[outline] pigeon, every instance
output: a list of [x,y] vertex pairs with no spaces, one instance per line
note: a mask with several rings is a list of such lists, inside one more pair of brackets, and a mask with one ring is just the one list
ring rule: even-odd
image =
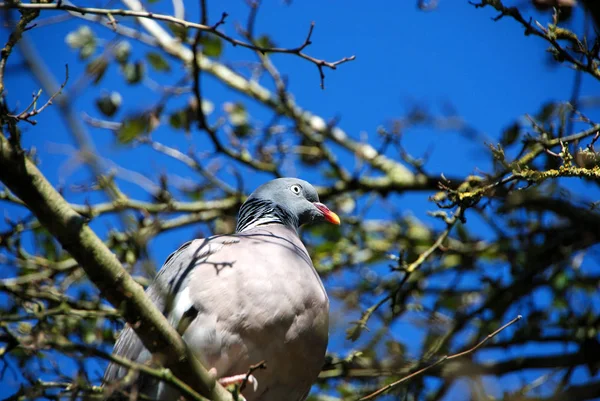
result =
[[[241,394],[248,401],[300,401],[306,398],[322,367],[328,342],[329,300],[323,285],[298,234],[299,226],[320,222],[340,225],[340,218],[320,202],[315,188],[304,180],[293,178],[278,178],[263,184],[250,195],[240,208],[235,233],[188,241],[169,256],[145,293],[179,332],[186,343],[207,369],[224,385],[247,383]],[[126,327],[116,342],[113,353],[139,363],[150,363],[153,359],[131,327]],[[168,384],[140,374],[133,385],[141,393],[158,400],[178,400],[180,393]],[[110,383],[127,375],[127,369],[114,363],[105,370],[104,384]],[[263,362],[266,369],[256,370],[248,376],[250,367]]]

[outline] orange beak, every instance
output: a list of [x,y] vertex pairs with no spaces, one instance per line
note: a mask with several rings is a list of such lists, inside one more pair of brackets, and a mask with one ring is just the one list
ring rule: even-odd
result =
[[318,202],[313,202],[314,206],[322,213],[326,221],[328,221],[328,222],[336,225],[340,225],[340,219],[338,215],[330,210],[327,206],[323,204]]

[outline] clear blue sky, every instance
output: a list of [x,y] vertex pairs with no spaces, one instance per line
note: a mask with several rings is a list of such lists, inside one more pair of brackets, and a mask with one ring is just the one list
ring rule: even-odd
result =
[[[306,53],[331,61],[355,54],[357,60],[340,66],[336,71],[326,70],[325,90],[320,89],[318,71],[312,64],[291,55],[274,55],[273,59],[280,72],[288,77],[289,87],[299,105],[326,119],[340,118],[339,126],[354,138],[375,138],[378,125],[388,126],[391,119],[402,116],[413,104],[423,104],[436,113],[449,103],[465,121],[483,136],[475,143],[455,133],[426,128],[407,132],[404,144],[417,157],[432,148],[429,171],[451,175],[463,175],[489,169],[490,163],[483,141],[496,142],[504,128],[526,113],[535,114],[544,102],[569,100],[575,71],[548,63],[547,45],[538,38],[524,36],[522,27],[508,17],[495,23],[491,18],[497,14],[490,9],[477,10],[466,1],[440,0],[438,8],[431,12],[418,11],[414,0],[381,2],[305,0],[286,5],[281,1],[264,1],[257,19],[257,34],[268,33],[281,47],[295,47],[303,42],[311,21],[316,22],[311,44]],[[24,125],[24,144],[37,147],[42,169],[57,186],[68,172],[64,144],[73,145],[73,140],[55,109],[51,108],[36,118],[39,123],[35,128]],[[73,18],[68,22],[40,27],[27,33],[57,79],[62,80],[65,62],[69,64],[71,87],[83,76],[85,65],[77,61],[77,54],[65,45],[64,36],[85,22]],[[117,144],[108,131],[88,128],[100,155],[155,179],[162,172],[191,176],[188,170],[146,149],[130,150]],[[125,108],[117,115],[117,119],[155,105],[157,96],[145,86],[127,87],[115,67],[111,67],[98,87],[122,93]],[[19,65],[21,57],[15,53],[8,68],[7,85],[8,101],[18,109],[28,104],[38,86]],[[269,113],[211,79],[206,79],[205,96],[215,104],[218,113],[223,102],[238,99],[245,101],[254,120],[268,121]],[[236,21],[244,25],[248,10],[243,0],[209,2],[211,22],[215,22],[225,10],[230,16],[223,30],[233,35]],[[169,253],[198,230],[186,228],[162,236],[153,242],[152,257],[159,266]],[[166,123],[153,134],[156,139],[185,149],[192,142],[198,150],[213,148],[202,135],[193,134],[191,139],[171,130]],[[398,197],[403,210],[430,224],[435,224],[424,212],[435,208],[426,199],[428,194]],[[101,118],[93,103],[98,90],[83,90],[74,101],[75,110]],[[152,80],[173,86],[186,72],[174,62],[171,73],[150,72]],[[255,60],[250,51],[225,45],[222,58],[229,62]],[[597,95],[600,84],[584,76],[581,96]],[[90,177],[86,169],[71,171],[67,183],[84,182]],[[245,190],[249,192],[268,177],[258,175],[245,177]],[[151,6],[155,12],[172,13],[171,1],[162,0]],[[124,183],[122,188],[137,196],[146,196],[138,187]],[[94,28],[101,37],[109,41],[115,36],[106,28]],[[198,10],[189,4],[186,19],[198,20]],[[287,174],[303,176],[302,166],[288,166]],[[341,350],[349,345],[335,338],[331,347]],[[81,202],[88,196],[69,192],[69,199]],[[347,156],[342,161],[351,171],[354,160]],[[582,15],[576,14],[573,25],[581,27]],[[143,57],[146,49],[137,48],[133,56]],[[90,1],[85,5],[102,6],[104,2]],[[104,233],[108,227],[103,223],[95,228]],[[8,33],[3,29],[0,38],[4,43]],[[549,16],[535,15],[545,24]],[[0,204],[9,213],[14,213],[13,208]],[[573,182],[574,187],[584,189],[584,184]],[[372,217],[386,217],[384,211]]]

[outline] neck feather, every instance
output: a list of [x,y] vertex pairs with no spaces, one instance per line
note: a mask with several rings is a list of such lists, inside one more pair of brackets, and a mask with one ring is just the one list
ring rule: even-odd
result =
[[238,220],[236,228],[236,234],[261,225],[270,224],[282,224],[291,228],[297,232],[299,223],[298,218],[286,209],[267,200],[255,199],[249,199],[241,206],[238,216]]

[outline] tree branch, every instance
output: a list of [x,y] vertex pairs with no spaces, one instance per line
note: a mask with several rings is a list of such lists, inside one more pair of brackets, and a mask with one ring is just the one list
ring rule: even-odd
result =
[[167,357],[166,366],[191,387],[213,400],[230,400],[231,396],[207,371],[189,351],[182,339],[161,313],[147,298],[142,287],[125,271],[116,257],[87,225],[85,219],[75,212],[24,153],[22,149],[16,149],[0,132],[0,180],[27,205],[40,221],[58,240],[61,244],[75,259],[106,298],[117,308],[122,308],[124,317],[132,327],[150,352],[163,352]]
[[9,9],[13,9],[43,11],[66,11],[70,13],[83,15],[87,14],[102,15],[113,19],[112,24],[117,24],[114,20],[114,16],[120,16],[142,18],[163,21],[182,26],[186,28],[194,28],[201,32],[206,32],[221,38],[234,46],[238,46],[246,48],[262,53],[274,53],[293,54],[314,64],[318,68],[321,78],[321,86],[324,87],[323,81],[324,77],[323,68],[326,67],[334,70],[341,64],[355,59],[355,56],[345,57],[337,61],[331,62],[313,57],[303,52],[306,47],[311,44],[310,40],[314,27],[314,23],[310,25],[308,36],[302,44],[293,48],[264,47],[236,39],[216,29],[224,23],[227,14],[224,13],[222,19],[214,25],[210,25],[191,22],[169,15],[153,13],[146,11],[140,6],[135,9],[113,9],[75,6],[64,1],[55,3],[32,3],[10,2],[0,3],[0,8]]
[[[557,21],[547,27],[542,26],[539,22],[535,21],[535,27],[531,18],[527,21],[522,15],[517,7],[508,7],[503,4],[501,0],[482,0],[478,3],[471,1],[468,2],[477,8],[482,8],[487,6],[491,6],[500,13],[493,21],[497,21],[505,16],[509,16],[525,27],[525,34],[537,36],[542,38],[550,44],[556,59],[561,62],[568,61],[577,69],[588,73],[593,77],[600,80],[600,70],[598,67],[598,56],[584,46],[583,42],[578,39],[575,33],[567,29],[557,26]],[[585,56],[585,61],[580,61],[564,48],[560,45],[559,40],[565,40],[573,44],[573,51],[577,52]]]
[[27,30],[27,25],[39,15],[39,11],[35,10],[31,10],[24,13],[22,17],[16,25],[15,30],[11,34],[5,46],[0,50],[0,95],[2,95],[4,91],[4,75],[7,61],[14,47],[18,42],[22,36],[23,32]]
[[[279,96],[256,82],[247,79],[223,64],[206,57],[201,57],[197,61],[202,71],[209,73],[229,87],[253,99],[278,113],[291,118],[295,121],[298,131],[308,137],[315,133],[334,142],[375,168],[385,173],[382,177],[359,177],[349,180],[340,180],[328,188],[322,188],[320,192],[324,199],[334,194],[354,189],[384,193],[392,191],[401,192],[408,190],[433,190],[438,189],[438,179],[420,174],[413,174],[406,166],[380,153],[371,145],[357,141],[351,138],[339,127],[330,127],[323,118],[303,109],[290,99],[283,105]],[[149,35],[155,38],[159,47],[167,53],[181,60],[188,65],[193,64],[194,56],[192,50],[182,44],[154,20],[140,17],[137,21],[145,28]],[[127,6],[133,9],[142,8],[141,3],[137,0],[124,0]],[[273,166],[269,163],[262,165],[254,165],[250,166],[260,170],[273,172]],[[238,158],[243,164],[248,162],[244,159],[252,160],[250,156],[242,153],[243,158]],[[461,183],[457,180],[449,180],[453,186]]]
[[451,355],[447,355],[442,357],[433,363],[410,374],[394,382],[389,384],[374,392],[359,399],[359,401],[365,401],[370,400],[388,391],[404,382],[429,370],[448,360],[456,359],[466,355],[471,354],[484,345],[488,341],[505,329],[518,321],[522,318],[520,314],[518,316],[488,335],[482,340],[474,346],[467,350]]

